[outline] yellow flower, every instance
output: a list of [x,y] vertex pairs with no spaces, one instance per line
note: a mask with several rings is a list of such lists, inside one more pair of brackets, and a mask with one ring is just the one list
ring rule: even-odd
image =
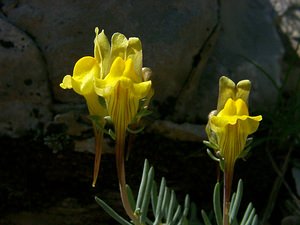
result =
[[209,115],[208,117],[209,119],[208,123],[206,127],[206,132],[208,136],[209,141],[213,147],[217,150],[216,148],[218,144],[217,142],[215,133],[211,131],[210,124],[210,117],[216,115],[224,108],[225,104],[230,97],[234,100],[241,99],[247,104],[248,103],[248,99],[251,87],[251,83],[249,80],[245,80],[239,81],[236,85],[232,80],[225,76],[221,76],[219,80],[219,92],[217,105],[217,109],[212,111]]
[[[126,132],[129,124],[133,122],[137,123],[142,115],[137,115],[140,107],[146,108],[153,93],[149,76],[152,71],[148,68],[142,68],[142,47],[141,42],[138,38],[132,37],[128,39],[122,34],[118,33],[113,34],[110,44],[103,30],[99,34],[99,29],[96,27],[95,32],[96,36],[94,40],[94,57],[86,56],[78,60],[74,68],[73,75],[66,75],[60,85],[64,89],[72,89],[77,93],[83,96],[86,100],[90,114],[98,116],[101,127],[104,127],[105,121],[103,117],[110,116],[115,127],[116,139],[116,161],[121,195],[125,210],[133,221],[136,219],[130,206],[126,190],[125,172],[124,163],[124,151]],[[94,121],[94,128],[96,139],[96,150],[94,172],[93,187],[97,178],[101,156],[101,144],[103,136],[103,130],[96,127]],[[105,99],[106,107],[100,104],[99,99],[100,97]],[[141,103],[141,99],[146,100]]]
[[112,64],[117,57],[121,57],[123,60],[132,59],[134,66],[135,71],[138,76],[142,77],[142,47],[140,39],[135,37],[130,37],[128,40],[123,34],[119,33],[113,33],[111,40],[111,47],[108,40],[103,30],[99,35],[99,30],[97,27],[95,30],[96,36],[94,42],[94,55],[96,59],[99,63],[100,68],[100,79],[104,79],[109,72]]
[[112,65],[109,74],[103,79],[96,79],[95,89],[96,93],[104,98],[106,102],[108,113],[111,118],[115,128],[116,140],[116,161],[121,197],[125,210],[132,220],[136,220],[128,200],[126,188],[126,183],[124,161],[124,152],[126,132],[128,125],[132,122],[138,111],[139,107],[139,102],[142,98],[146,97],[151,90],[151,81],[142,81],[142,77],[137,74],[133,63],[133,59],[129,58],[125,61],[120,57],[116,57]]
[[248,108],[247,104],[251,86],[251,82],[248,80],[241,80],[236,86],[233,81],[223,75],[219,81],[219,94],[217,108],[209,114],[209,118],[206,130],[208,136],[209,142],[204,142],[216,151],[217,158],[208,151],[212,158],[220,162],[220,166],[224,173],[223,216],[223,224],[229,224],[229,214],[230,204],[231,188],[235,162],[242,154],[246,146],[248,136],[253,133],[258,129],[259,123],[262,119],[262,115],[256,116],[249,116]]
[[111,41],[111,47],[103,29],[99,34],[99,30],[96,26],[95,30],[94,49],[94,57],[88,56],[83,57],[76,62],[73,73],[74,76],[66,75],[60,85],[64,89],[73,89],[77,94],[81,95],[86,99],[89,111],[91,115],[97,115],[103,117],[105,116],[104,111],[99,103],[97,95],[94,89],[94,82],[96,78],[100,79],[104,79],[109,72],[112,64],[116,57],[120,57],[125,60],[129,58],[133,60],[135,72],[141,77],[142,75],[142,48],[140,40],[138,38],[132,37],[128,39],[122,34],[118,33],[113,34]]
[[95,58],[87,56],[78,60],[75,65],[73,72],[73,76],[67,75],[64,77],[60,87],[64,89],[72,89],[78,94],[83,96],[86,100],[90,115],[99,115],[105,114],[105,109],[99,104],[98,97],[94,90],[94,82],[95,78],[99,76],[99,67],[97,62]]
[[139,106],[139,100],[147,96],[151,88],[151,81],[146,81],[142,82],[142,78],[136,74],[134,67],[133,60],[130,58],[126,60],[126,61],[119,57],[117,57],[113,63],[109,74],[103,79],[96,79],[96,85],[95,90],[98,95],[104,97],[106,101],[108,113],[110,115],[113,122],[115,126],[115,130],[116,134],[122,133],[122,137],[128,126],[132,121],[137,113]]
[[99,102],[99,98],[94,89],[95,79],[104,79],[110,71],[112,64],[118,56],[125,60],[130,58],[134,63],[134,67],[135,73],[142,77],[142,48],[140,40],[138,38],[132,37],[128,39],[122,34],[118,33],[113,34],[111,41],[111,47],[103,29],[99,34],[99,30],[96,26],[95,30],[94,49],[94,57],[88,56],[83,57],[77,61],[74,68],[73,75],[66,75],[60,85],[64,89],[73,89],[78,94],[83,96],[86,100],[86,101],[90,115],[97,116],[97,123],[93,122],[94,130],[96,141],[96,150],[94,171],[93,186],[95,185],[100,165],[102,146],[103,130],[105,123],[104,117],[107,115],[107,110]]
[[81,95],[85,98],[90,115],[96,116],[98,117],[97,124],[93,122],[94,131],[95,139],[95,146],[96,148],[95,153],[95,157],[93,181],[92,185],[95,186],[98,175],[100,165],[102,149],[103,131],[97,128],[98,126],[104,127],[105,122],[104,118],[107,114],[106,108],[102,106],[99,102],[99,98],[94,89],[94,82],[97,77],[99,77],[101,67],[99,67],[98,61],[94,58],[90,56],[85,56],[78,60],[75,64],[73,72],[73,76],[67,75],[64,77],[62,83],[60,84],[61,88],[66,89],[73,89],[77,94]]
[[236,160],[244,149],[248,136],[256,131],[259,125],[259,123],[262,119],[262,115],[256,116],[249,116],[248,108],[245,102],[240,98],[236,100],[229,98],[226,102],[224,107],[217,115],[210,118],[210,126],[211,130],[215,133],[217,140],[219,151],[220,156],[224,159],[225,163],[225,167],[233,167]]

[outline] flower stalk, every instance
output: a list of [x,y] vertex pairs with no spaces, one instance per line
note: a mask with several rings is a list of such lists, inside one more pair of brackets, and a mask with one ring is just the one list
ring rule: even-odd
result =
[[223,197],[223,225],[230,225],[229,222],[229,214],[231,194],[232,180],[233,176],[234,168],[227,168],[225,165],[224,172],[224,180]]
[[[106,119],[109,117],[114,126],[115,139],[116,163],[121,199],[126,212],[134,224],[138,224],[138,219],[131,207],[127,193],[126,182],[124,158],[125,151],[126,133],[129,125],[136,126],[141,118],[145,113],[150,100],[153,94],[150,77],[152,71],[148,68],[142,68],[142,45],[138,38],[132,37],[128,39],[121,33],[116,33],[112,36],[110,44],[103,30],[99,34],[99,28],[95,29],[96,36],[94,40],[94,57],[90,56],[83,57],[77,61],[74,68],[73,75],[66,75],[63,80],[60,86],[64,89],[72,89],[77,93],[83,96],[86,100],[89,111],[93,124],[95,139],[95,154],[93,178],[92,186],[95,186],[99,171],[102,151],[103,134],[105,130]],[[104,99],[105,102],[99,101]]]
[[234,172],[234,166],[237,159],[246,155],[245,149],[247,142],[248,136],[253,133],[258,129],[259,123],[262,119],[262,115],[256,116],[249,116],[248,108],[247,104],[251,86],[250,81],[246,80],[240,81],[237,85],[227,77],[224,76],[220,78],[219,85],[219,95],[217,109],[210,113],[206,130],[209,140],[208,145],[212,147],[215,151],[215,158],[219,163],[220,167],[223,171],[224,186],[223,189],[223,225],[230,225],[229,216],[231,192],[232,181]]

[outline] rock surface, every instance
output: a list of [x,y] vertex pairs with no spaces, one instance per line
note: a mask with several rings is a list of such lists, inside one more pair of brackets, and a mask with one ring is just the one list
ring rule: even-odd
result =
[[[6,108],[1,113],[1,121],[0,133],[8,135],[21,135],[28,130],[37,128],[37,122],[52,121],[51,113],[45,107],[51,105],[55,114],[59,113],[55,110],[59,104],[60,113],[68,112],[71,104],[84,104],[83,99],[71,91],[65,91],[59,88],[59,84],[65,74],[71,74],[76,60],[85,55],[93,55],[94,27],[104,28],[108,36],[117,31],[129,36],[139,36],[143,43],[144,65],[152,68],[155,93],[152,109],[159,113],[160,118],[182,123],[184,122],[197,123],[205,121],[207,113],[215,107],[216,102],[218,77],[226,73],[236,81],[246,78],[253,80],[253,102],[259,104],[269,103],[276,92],[266,77],[251,63],[242,57],[247,57],[262,66],[278,84],[280,69],[279,61],[283,53],[283,49],[272,20],[272,8],[269,1],[249,0],[237,3],[233,0],[223,4],[216,0],[197,1],[193,0],[186,1],[180,0],[168,2],[138,1],[82,1],[66,0],[53,2],[42,0],[8,0],[1,3],[1,50],[0,54],[1,72],[1,108]],[[20,39],[22,35],[29,44],[23,52],[15,53],[16,47],[10,47],[14,42],[7,37]],[[38,118],[29,119],[28,112],[39,110]],[[19,32],[17,36],[7,35],[6,27],[14,28],[14,32]],[[12,90],[7,80],[21,83],[13,87],[17,92]],[[13,115],[18,115],[17,121],[12,121]],[[25,90],[33,95],[21,93]],[[13,99],[15,105],[8,104]],[[34,96],[37,91],[41,96]]]
[[[202,74],[196,72],[194,76],[198,78],[197,83],[192,78],[190,85],[195,90],[177,103],[177,114],[179,118],[187,118],[192,121],[198,118],[204,119],[211,110],[216,108],[218,88],[218,80],[221,75],[226,75],[236,82],[246,78],[252,81],[252,89],[250,97],[250,103],[256,110],[270,105],[274,102],[277,91],[272,82],[268,78],[255,64],[265,70],[276,85],[280,85],[281,68],[280,64],[284,51],[283,47],[272,18],[273,10],[269,1],[265,0],[240,1],[238,2],[231,0],[220,6],[220,29],[218,38],[213,51]],[[189,90],[185,89],[186,93]]]
[[45,66],[45,62],[38,48],[29,36],[13,25],[5,20],[0,18],[0,93],[1,98],[0,103],[0,107],[1,111],[0,116],[0,135],[8,135],[14,137],[20,135],[25,135],[26,131],[36,132],[35,129],[40,125],[52,119],[50,111],[51,96],[48,81],[48,74]]

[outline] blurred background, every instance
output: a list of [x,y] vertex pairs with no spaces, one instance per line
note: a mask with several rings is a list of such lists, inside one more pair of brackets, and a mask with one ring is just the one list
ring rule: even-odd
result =
[[143,45],[143,65],[152,68],[155,93],[151,103],[152,114],[145,119],[145,130],[136,137],[126,166],[128,182],[136,193],[140,181],[144,159],[148,158],[155,169],[158,182],[164,175],[168,185],[176,191],[179,201],[183,201],[185,194],[189,194],[199,209],[212,210],[212,194],[217,175],[216,165],[207,155],[202,141],[206,139],[204,128],[207,121],[207,114],[217,106],[218,80],[221,75],[226,75],[236,82],[243,79],[252,80],[252,90],[249,104],[252,115],[263,114],[263,120],[257,133],[252,151],[246,162],[240,160],[236,167],[235,184],[239,178],[243,178],[245,188],[242,209],[252,200],[262,224],[300,224],[300,151],[300,58],[300,0],[247,0],[241,1],[201,0],[124,1],[110,0],[65,0],[57,1],[35,0],[1,0],[0,6],[0,224],[7,225],[117,224],[93,201],[96,194],[119,212],[124,214],[119,197],[115,166],[113,142],[106,136],[100,174],[96,188],[91,188],[94,154],[94,144],[93,133],[83,98],[72,91],[62,90],[59,85],[65,74],[72,74],[74,63],[83,56],[93,55],[94,28],[104,29],[109,39],[114,32],[120,32],[129,37],[139,37]]

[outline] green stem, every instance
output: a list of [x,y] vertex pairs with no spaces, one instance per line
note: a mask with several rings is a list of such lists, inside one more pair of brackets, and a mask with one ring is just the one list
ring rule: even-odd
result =
[[94,126],[95,145],[95,155],[94,166],[93,177],[93,181],[92,186],[95,187],[98,176],[100,166],[102,150],[103,132],[97,129],[95,125]]
[[234,169],[232,165],[228,166],[228,164],[225,164],[224,173],[224,180],[223,199],[223,225],[230,225],[229,220],[229,216],[230,202],[231,192],[232,180]]
[[138,218],[135,216],[133,211],[130,205],[126,188],[126,179],[125,172],[124,157],[125,137],[125,131],[121,131],[117,130],[116,135],[116,164],[118,176],[119,183],[119,187],[121,196],[122,203],[127,215],[128,215],[133,222],[135,224],[139,224]]

